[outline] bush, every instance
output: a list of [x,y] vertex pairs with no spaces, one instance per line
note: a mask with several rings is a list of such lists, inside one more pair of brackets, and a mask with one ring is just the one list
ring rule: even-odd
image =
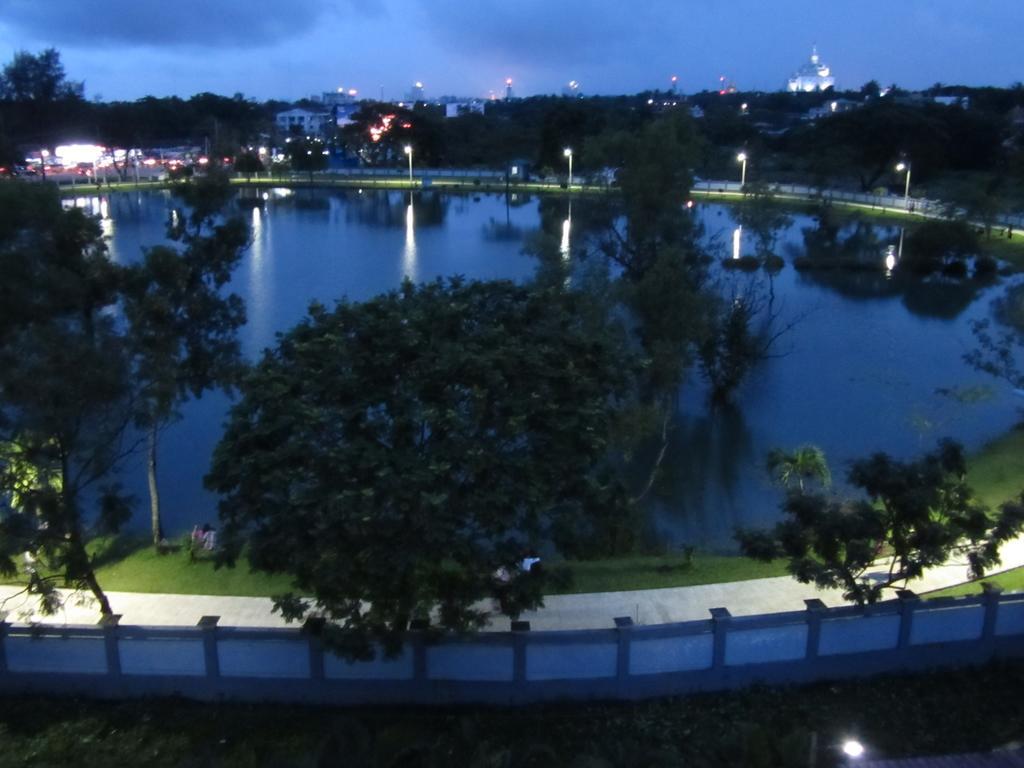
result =
[[951,265],[977,253],[978,247],[978,235],[970,225],[962,221],[943,221],[928,221],[921,225],[909,236],[902,264],[918,274],[927,274],[940,270],[952,277],[966,277],[966,269],[963,265],[959,268]]

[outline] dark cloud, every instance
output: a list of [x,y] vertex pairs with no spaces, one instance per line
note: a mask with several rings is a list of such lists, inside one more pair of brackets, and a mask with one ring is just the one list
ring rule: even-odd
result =
[[569,70],[573,65],[607,61],[610,56],[629,50],[635,57],[638,39],[659,40],[667,33],[672,22],[678,22],[680,10],[676,2],[631,3],[620,0],[506,0],[502,2],[467,2],[463,0],[420,0],[421,13],[432,33],[447,46],[465,54],[512,62],[526,58],[533,66],[554,64]]
[[10,28],[33,39],[58,45],[95,47],[101,45],[168,47],[218,47],[241,48],[265,46],[300,36],[336,13],[374,15],[384,11],[379,0],[7,0],[2,18]]

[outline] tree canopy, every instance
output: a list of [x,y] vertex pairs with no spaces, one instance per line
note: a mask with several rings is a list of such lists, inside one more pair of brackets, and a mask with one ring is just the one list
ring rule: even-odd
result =
[[992,512],[975,499],[966,481],[966,463],[961,446],[949,440],[940,442],[938,449],[912,461],[899,461],[881,452],[853,463],[847,477],[850,486],[862,490],[863,496],[847,499],[791,488],[781,508],[786,518],[769,531],[740,530],[736,535],[744,555],[760,560],[787,559],[789,572],[799,581],[842,590],[845,598],[861,604],[877,602],[886,589],[898,587],[921,575],[926,569],[943,564],[953,555],[963,555],[969,564],[968,578],[978,578],[999,561],[998,550],[1003,543],[1017,536],[1024,527],[1024,494]]
[[215,455],[207,486],[223,495],[220,507],[227,556],[231,560],[247,542],[250,561],[258,569],[292,574],[298,588],[313,595],[312,605],[283,596],[277,603],[292,618],[316,609],[341,630],[352,652],[366,652],[375,640],[394,648],[409,620],[435,611],[440,627],[454,631],[480,628],[489,612],[478,600],[494,597],[503,613],[514,615],[540,604],[543,574],[522,572],[517,565],[527,552],[541,546],[558,520],[580,508],[596,508],[617,496],[599,472],[608,455],[611,406],[626,384],[627,367],[612,329],[590,327],[573,293],[498,282],[467,282],[454,278],[417,287],[407,281],[400,289],[362,303],[340,302],[333,311],[314,303],[306,320],[281,338],[248,376]]
[[56,607],[55,585],[89,589],[97,599],[102,613],[110,614],[110,607],[96,580],[85,546],[86,527],[95,520],[103,530],[114,530],[127,519],[128,499],[119,489],[112,473],[131,447],[127,439],[134,409],[130,353],[108,309],[116,301],[119,282],[117,269],[108,259],[98,223],[76,209],[62,211],[54,189],[10,183],[0,186],[0,272],[5,276],[0,314],[0,480],[0,572],[9,577],[18,572],[19,560],[26,551],[31,555],[28,590],[42,596],[44,609]]
[[176,187],[175,192],[185,207],[176,209],[167,233],[173,245],[161,245],[146,249],[142,262],[124,269],[123,307],[134,357],[136,385],[138,389],[138,422],[149,434],[148,460],[152,534],[155,545],[163,539],[156,470],[158,430],[174,419],[177,406],[190,397],[199,398],[206,390],[221,386],[230,388],[242,368],[237,330],[245,321],[244,303],[236,294],[224,295],[224,290],[248,243],[248,227],[239,217],[223,217],[232,193],[227,178],[212,172],[186,185]]
[[37,54],[32,54],[26,51],[18,51],[0,74],[0,99],[16,101],[45,103],[61,99],[83,97],[84,83],[67,80],[59,52],[53,48],[49,48]]

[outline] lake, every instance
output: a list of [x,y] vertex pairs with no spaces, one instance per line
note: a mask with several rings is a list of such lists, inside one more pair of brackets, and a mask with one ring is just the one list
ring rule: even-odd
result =
[[[888,252],[900,253],[899,228],[847,220],[824,250],[812,216],[793,212],[774,249],[787,263],[770,281],[762,270],[753,278],[737,271],[715,269],[722,291],[740,290],[754,279],[765,297],[770,287],[780,323],[795,323],[736,394],[734,407],[709,409],[706,389],[696,369],[682,389],[661,479],[649,497],[651,536],[714,550],[729,551],[735,526],[767,525],[777,518],[778,491],[771,486],[763,465],[769,449],[813,443],[824,449],[839,482],[849,461],[880,449],[905,458],[932,448],[940,437],[952,436],[972,449],[1009,429],[1024,402],[1005,386],[965,365],[961,356],[974,345],[969,322],[989,315],[991,301],[1006,285],[918,279],[882,271],[796,270],[792,260],[802,257],[827,261],[833,251],[882,264]],[[524,246],[542,226],[574,261],[580,258],[586,200],[577,200],[570,224],[567,198],[507,197],[503,195],[450,196],[393,192],[267,189],[242,191],[238,203],[252,227],[253,242],[230,286],[245,299],[249,321],[240,333],[244,351],[250,358],[302,318],[310,301],[361,300],[396,287],[406,276],[418,282],[456,274],[479,279],[528,279],[535,271],[537,260],[523,253]],[[216,498],[201,487],[229,403],[224,395],[215,393],[184,407],[183,418],[162,437],[159,471],[165,527],[172,535],[216,518]],[[143,247],[161,242],[173,200],[168,192],[143,192],[80,199],[75,203],[101,215],[113,259],[123,263],[138,259]],[[705,204],[693,210],[709,249],[720,261],[754,252],[754,237],[738,230],[728,205]],[[142,457],[126,465],[124,482],[137,497],[136,526],[148,527],[148,506]]]

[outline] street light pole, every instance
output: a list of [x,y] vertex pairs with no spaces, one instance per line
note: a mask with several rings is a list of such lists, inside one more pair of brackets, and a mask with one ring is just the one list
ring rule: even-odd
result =
[[568,158],[568,169],[569,167],[568,184],[567,186],[570,191],[571,190],[573,178],[572,166],[573,158],[573,150],[570,148],[565,148],[563,155]]
[[905,197],[905,210],[909,212],[910,208],[909,201],[909,195],[911,179],[911,162],[899,162],[896,167],[896,171],[901,171],[906,170]]
[[413,174],[413,150],[411,145],[406,145],[404,148],[404,153],[408,156],[409,168],[409,180],[411,187],[414,183]]
[[748,158],[746,152],[741,152],[737,155],[737,159],[741,164],[741,191],[745,184],[747,161]]

